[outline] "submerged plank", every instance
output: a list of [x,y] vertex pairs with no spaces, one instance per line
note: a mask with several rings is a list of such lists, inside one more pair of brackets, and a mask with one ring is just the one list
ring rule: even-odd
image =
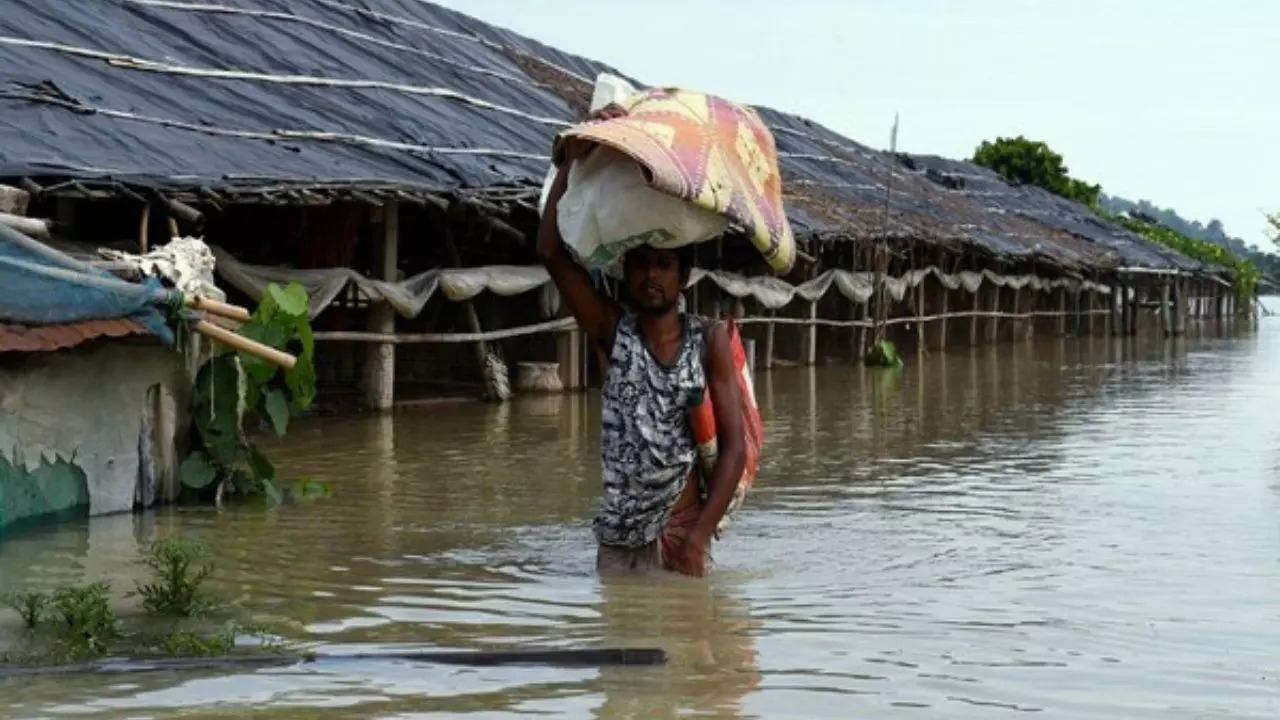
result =
[[666,664],[667,656],[665,650],[658,648],[591,648],[587,649],[543,649],[476,651],[387,651],[368,653],[337,653],[316,655],[266,654],[146,659],[113,659],[64,665],[29,667],[0,667],[0,679],[47,675],[89,674],[125,674],[213,669],[251,669],[339,661],[372,660],[390,660],[467,666],[536,665],[563,667],[650,666]]

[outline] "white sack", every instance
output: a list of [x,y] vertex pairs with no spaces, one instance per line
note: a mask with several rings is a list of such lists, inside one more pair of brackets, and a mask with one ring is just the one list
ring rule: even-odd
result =
[[730,224],[725,217],[649,187],[639,164],[624,154],[608,147],[600,146],[570,165],[567,187],[559,202],[557,217],[561,234],[566,244],[587,268],[597,268],[616,274],[620,269],[622,255],[629,250],[643,244],[664,248],[673,248],[709,240],[725,232]]

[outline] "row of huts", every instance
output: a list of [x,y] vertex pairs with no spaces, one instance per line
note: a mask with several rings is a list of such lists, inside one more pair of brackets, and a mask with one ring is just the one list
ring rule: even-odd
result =
[[[72,3],[15,0],[0,23],[0,135],[0,183],[25,192],[24,215],[88,258],[99,247],[140,253],[178,235],[199,235],[217,255],[217,279],[232,300],[251,305],[267,282],[296,280],[308,288],[319,347],[320,402],[387,409],[400,400],[502,390],[505,384],[577,389],[593,382],[593,359],[535,259],[533,239],[553,134],[584,116],[597,75],[621,71],[418,0],[285,0],[223,4],[177,0],[88,0]],[[874,150],[805,118],[760,107],[780,152],[787,212],[803,256],[788,277],[771,277],[748,242],[731,234],[700,249],[688,301],[699,312],[735,312],[754,341],[758,367],[860,357],[880,329],[903,350],[1024,338],[1045,333],[1133,333],[1148,316],[1176,334],[1191,314],[1231,314],[1232,277],[1093,216],[1087,208],[1034,187],[1014,186],[971,162]],[[121,332],[120,326],[89,324],[38,331],[45,341],[5,341],[31,328],[0,326],[0,371],[9,371],[16,354],[58,351]],[[23,408],[7,388],[0,393],[0,421],[10,425]]]

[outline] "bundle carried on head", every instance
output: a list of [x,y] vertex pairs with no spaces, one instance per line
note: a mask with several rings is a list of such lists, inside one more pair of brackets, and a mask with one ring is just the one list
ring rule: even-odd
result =
[[558,204],[557,218],[563,239],[585,266],[618,275],[623,254],[640,244],[671,248],[707,241],[736,226],[746,234],[775,273],[786,274],[795,262],[795,243],[783,208],[775,140],[754,110],[713,95],[672,88],[637,91],[615,76],[600,76],[591,108],[594,113],[609,105],[619,110],[618,116],[584,122],[558,134],[553,151],[556,166],[570,165],[567,187]]

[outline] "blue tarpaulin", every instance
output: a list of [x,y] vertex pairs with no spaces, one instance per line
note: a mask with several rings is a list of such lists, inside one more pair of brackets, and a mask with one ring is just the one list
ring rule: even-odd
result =
[[152,277],[142,283],[126,282],[0,224],[0,322],[35,326],[127,318],[139,323],[167,344],[173,344],[174,335],[166,320],[166,311],[175,295]]

